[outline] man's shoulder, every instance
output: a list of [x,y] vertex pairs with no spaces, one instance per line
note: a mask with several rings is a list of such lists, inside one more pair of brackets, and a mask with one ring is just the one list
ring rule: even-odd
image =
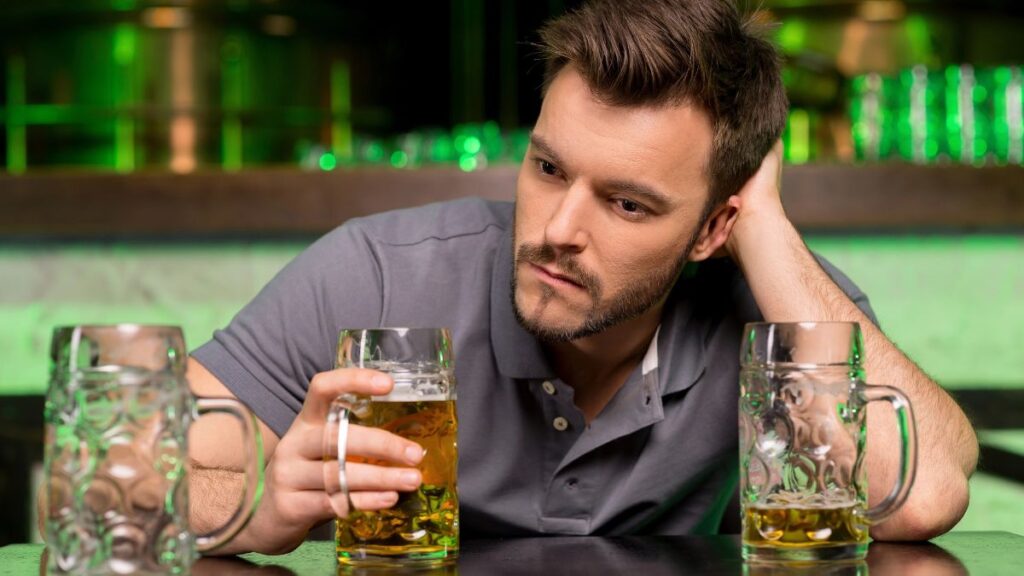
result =
[[495,231],[503,232],[511,226],[514,207],[513,203],[491,201],[478,198],[466,198],[429,204],[421,206],[390,211],[351,220],[342,227],[367,236],[371,242],[394,246],[415,245],[428,240],[444,241],[482,235]]

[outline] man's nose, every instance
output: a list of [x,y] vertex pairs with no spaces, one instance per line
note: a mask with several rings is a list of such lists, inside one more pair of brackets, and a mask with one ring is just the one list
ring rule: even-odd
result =
[[587,230],[588,219],[591,211],[589,190],[581,183],[574,183],[560,198],[545,228],[545,241],[557,249],[572,253],[579,253],[585,248],[589,240],[589,234]]

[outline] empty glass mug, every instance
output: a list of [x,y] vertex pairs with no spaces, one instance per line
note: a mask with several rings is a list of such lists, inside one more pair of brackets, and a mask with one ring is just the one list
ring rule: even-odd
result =
[[[869,526],[887,518],[905,501],[914,479],[916,460],[916,436],[911,404],[905,395],[894,387],[864,384],[862,336],[858,322],[801,323],[753,323],[745,326],[741,354],[739,425],[740,433],[740,490],[743,558],[752,561],[808,561],[864,558],[867,551]],[[885,400],[893,405],[900,439],[898,477],[888,496],[874,508],[867,509],[866,428],[867,403]]]
[[[51,376],[45,404],[46,440],[44,464],[45,538],[48,549],[48,572],[59,574],[148,574],[187,573],[198,552],[213,549],[232,538],[244,526],[257,504],[262,488],[262,447],[255,419],[238,401],[227,399],[194,399],[185,377],[187,355],[182,332],[178,327],[130,325],[58,327],[53,332],[51,351]],[[239,421],[248,451],[245,491],[240,506],[226,525],[208,535],[194,535],[189,526],[187,430],[199,413],[228,413]]]
[[[394,389],[387,395],[370,397],[347,394],[335,400],[329,410],[324,440],[326,490],[331,494],[336,514],[336,548],[339,565],[364,567],[425,567],[449,564],[457,558],[459,546],[459,514],[456,482],[457,464],[456,437],[457,433],[455,377],[450,334],[447,329],[380,328],[376,329],[342,330],[339,337],[336,364],[340,368],[369,368],[389,374],[394,381]],[[399,494],[399,500],[392,508],[378,511],[361,511],[353,508],[348,498],[345,449],[350,419],[353,424],[383,429],[418,443],[424,448],[424,456],[419,466],[423,482],[417,491]]]

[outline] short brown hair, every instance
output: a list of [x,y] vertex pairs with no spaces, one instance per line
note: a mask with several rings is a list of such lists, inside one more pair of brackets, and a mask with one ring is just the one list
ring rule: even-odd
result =
[[539,54],[545,65],[545,90],[560,70],[569,65],[580,73],[596,96],[608,104],[624,106],[652,106],[693,102],[711,117],[714,138],[711,156],[705,169],[710,185],[709,208],[735,194],[754,173],[784,129],[789,105],[781,79],[778,55],[772,44],[764,39],[753,20],[742,20],[734,4],[728,0],[594,0],[548,23],[540,30]]

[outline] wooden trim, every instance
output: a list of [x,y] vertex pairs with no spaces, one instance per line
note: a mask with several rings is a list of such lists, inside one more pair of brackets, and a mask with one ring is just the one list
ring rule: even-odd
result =
[[882,164],[867,166],[832,165],[810,165],[787,167],[784,173],[784,203],[790,217],[800,229],[855,231],[946,230],[957,231],[974,231],[1024,228],[1024,167],[1016,166],[978,168],[960,165],[922,166],[903,164]]
[[[264,169],[230,173],[211,172],[186,175],[139,173],[126,175],[58,173],[17,176],[0,175],[0,238],[206,237],[321,234],[349,218],[392,209],[469,196],[513,200],[518,166],[502,166],[469,173],[446,167],[400,170],[368,168],[330,172],[308,172],[291,169]],[[832,165],[789,166],[784,173],[784,202],[791,219],[802,230],[848,232],[898,232],[912,230],[969,231],[1024,229],[1024,167],[913,166],[896,163],[866,166]]]
[[495,199],[512,199],[516,169],[504,167],[468,173],[448,168],[413,170],[366,169],[330,172],[307,172],[295,170],[256,170],[233,173],[202,173],[189,175],[153,174],[62,174],[0,177],[0,235],[59,237],[128,236],[184,236],[320,234],[353,217],[472,195]]

